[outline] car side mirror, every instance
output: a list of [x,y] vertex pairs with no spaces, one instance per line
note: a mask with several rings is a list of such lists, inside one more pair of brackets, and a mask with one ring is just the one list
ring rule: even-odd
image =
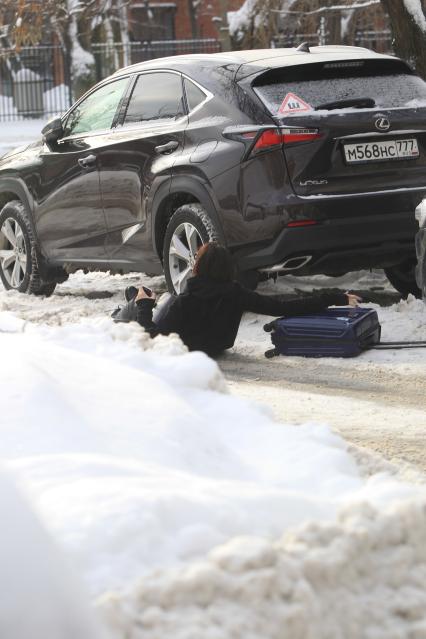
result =
[[63,136],[64,132],[62,124],[62,118],[58,117],[51,120],[44,126],[42,130],[42,134],[44,138],[47,143],[54,143]]

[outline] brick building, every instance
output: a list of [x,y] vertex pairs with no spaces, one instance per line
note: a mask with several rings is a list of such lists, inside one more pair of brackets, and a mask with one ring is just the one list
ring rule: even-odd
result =
[[226,13],[240,8],[245,0],[201,0],[196,4],[196,8],[192,10],[192,0],[156,0],[147,2],[143,0],[131,0],[128,11],[130,36],[133,41],[154,40],[166,40],[200,38],[210,38],[221,39],[222,32],[220,27],[226,27]]

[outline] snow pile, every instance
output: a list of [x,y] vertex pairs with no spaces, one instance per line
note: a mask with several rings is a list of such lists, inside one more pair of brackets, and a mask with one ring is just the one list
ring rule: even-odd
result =
[[311,523],[273,543],[257,538],[237,538],[212,551],[207,558],[182,569],[151,575],[124,597],[108,595],[97,603],[107,624],[117,638],[122,636],[141,639],[191,639],[198,637],[221,639],[241,638],[252,639],[352,639],[368,638],[381,639],[419,638],[426,636],[426,504],[417,502],[390,509],[383,515],[366,505],[344,511],[335,523],[319,524]]
[[93,594],[130,585],[134,580],[156,568],[168,568],[201,557],[233,536],[252,535],[275,539],[285,530],[309,520],[333,520],[342,505],[367,500],[378,507],[422,492],[421,488],[400,484],[385,475],[364,482],[343,440],[324,426],[312,424],[296,428],[273,421],[266,410],[227,394],[217,364],[201,353],[188,353],[177,337],[151,339],[136,325],[114,325],[108,318],[62,327],[35,327],[7,313],[0,313],[0,347],[5,365],[1,368],[2,412],[0,419],[1,457],[9,470],[16,473],[47,527],[67,549],[75,565],[81,569]]
[[0,584],[1,589],[0,606],[0,636],[5,639],[77,639],[93,639],[101,637],[92,620],[81,592],[81,584],[76,582],[69,566],[16,489],[11,480],[1,473],[0,480],[1,542],[0,547],[0,563],[1,567]]
[[[18,119],[18,113],[16,108],[14,104],[13,97],[9,96],[0,94],[0,115],[5,115],[9,116],[12,120]],[[1,129],[6,128],[4,123],[0,123]],[[16,130],[14,133],[14,139],[16,139]],[[7,125],[10,131],[10,124]],[[1,146],[0,148],[0,156],[1,154]]]
[[[69,109],[70,105],[70,89],[64,84],[60,84],[44,92],[44,107],[46,112],[53,113],[55,109],[58,115],[60,115]],[[50,118],[54,116],[50,116]]]
[[[55,326],[78,322],[85,318],[109,317],[113,309],[124,303],[123,289],[130,285],[138,286],[141,281],[141,273],[132,273],[122,276],[99,272],[89,273],[85,275],[80,271],[70,276],[69,280],[57,287],[54,294],[48,298],[24,295],[12,290],[6,292],[0,283],[0,311],[8,311],[30,322],[47,324]],[[163,276],[149,277],[142,275],[144,285],[154,289],[158,294],[165,289],[165,281]]]
[[40,83],[41,79],[40,75],[28,68],[20,68],[17,72],[13,74],[14,81],[18,83]]

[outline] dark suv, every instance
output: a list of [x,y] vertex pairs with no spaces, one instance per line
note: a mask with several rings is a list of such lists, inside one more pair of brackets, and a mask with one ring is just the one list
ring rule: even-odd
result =
[[426,85],[404,61],[359,48],[302,46],[297,49],[255,50],[220,54],[177,56],[138,64],[118,71],[82,97],[62,118],[54,120],[43,129],[43,139],[0,159],[0,276],[6,288],[47,295],[76,268],[121,271],[138,270],[157,275],[164,270],[169,289],[180,293],[189,274],[199,244],[216,237],[233,252],[242,278],[254,285],[259,274],[339,274],[362,268],[384,268],[392,284],[403,293],[415,292],[414,209],[426,195]]

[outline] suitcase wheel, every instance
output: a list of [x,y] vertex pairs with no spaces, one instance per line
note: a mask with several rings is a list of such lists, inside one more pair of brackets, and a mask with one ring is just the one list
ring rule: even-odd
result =
[[269,359],[279,355],[279,351],[278,350],[274,348],[275,349],[270,349],[265,352],[265,357]]
[[266,332],[272,332],[272,331],[274,327],[274,323],[272,322],[270,323],[268,323],[263,326],[263,330]]

